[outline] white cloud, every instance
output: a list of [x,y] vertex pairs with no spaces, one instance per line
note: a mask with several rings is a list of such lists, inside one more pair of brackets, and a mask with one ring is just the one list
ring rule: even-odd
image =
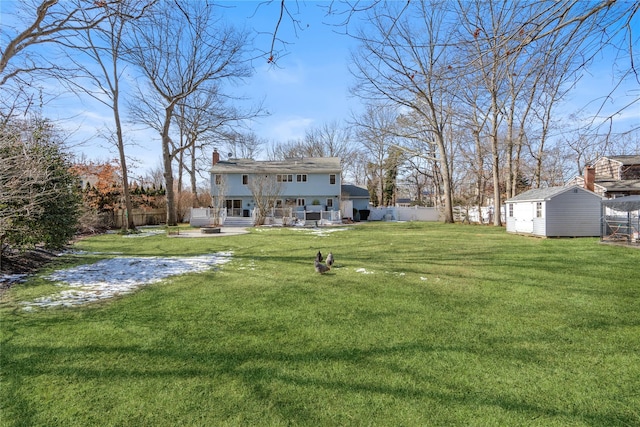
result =
[[298,85],[304,83],[307,72],[301,63],[300,64],[297,60],[293,65],[286,68],[279,68],[275,66],[263,66],[258,72],[257,77],[267,80],[270,85],[285,86],[289,87],[292,85]]
[[299,139],[304,137],[306,131],[315,121],[314,119],[305,117],[298,117],[292,116],[279,121],[271,127],[268,138],[277,141],[284,142],[290,140]]

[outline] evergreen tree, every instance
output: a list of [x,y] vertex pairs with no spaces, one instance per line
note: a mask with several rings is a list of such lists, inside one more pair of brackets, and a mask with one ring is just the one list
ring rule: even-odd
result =
[[0,129],[0,242],[4,245],[19,249],[25,249],[41,244],[50,249],[58,249],[66,245],[75,233],[81,205],[81,194],[77,177],[70,170],[71,164],[56,134],[56,129],[46,120],[36,116],[25,120],[7,121]]

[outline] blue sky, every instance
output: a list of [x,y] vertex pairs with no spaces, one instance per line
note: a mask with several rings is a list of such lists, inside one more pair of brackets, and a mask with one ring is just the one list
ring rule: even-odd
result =
[[[290,18],[284,17],[278,32],[278,38],[284,40],[287,44],[275,43],[280,56],[273,65],[268,62],[268,55],[264,54],[253,61],[254,73],[252,77],[230,89],[237,95],[249,98],[256,102],[262,100],[264,109],[269,112],[269,116],[261,117],[250,123],[250,130],[263,140],[283,142],[304,137],[307,128],[320,126],[324,123],[347,120],[353,110],[358,110],[360,103],[349,95],[348,90],[353,80],[348,70],[349,48],[355,44],[349,37],[337,33],[335,29],[324,23],[326,11],[313,2],[301,2],[289,6],[303,29],[295,28]],[[273,32],[278,21],[280,2],[226,1],[222,10],[234,25],[256,31],[255,46],[258,50],[269,51]],[[55,115],[59,114],[58,104],[63,103],[72,106],[59,119],[72,118],[65,126],[76,133],[74,139],[83,140],[92,136],[95,128],[111,120],[110,113],[91,101],[81,105],[78,101],[63,97],[49,107],[49,112]],[[137,160],[133,167],[140,175],[146,169],[160,165],[160,142],[153,131],[140,130],[134,133],[136,142],[129,149],[128,153]],[[116,150],[108,144],[94,139],[93,143],[80,146],[77,151],[85,153],[89,158],[105,159],[114,157]]]
[[[279,55],[275,65],[267,63],[266,53],[254,61],[254,76],[233,88],[237,95],[249,97],[256,101],[264,99],[264,106],[271,116],[260,118],[251,124],[251,130],[261,138],[271,141],[282,142],[303,137],[307,128],[320,126],[324,123],[348,120],[352,111],[360,111],[361,103],[350,96],[348,90],[354,80],[348,70],[349,51],[357,45],[353,39],[338,33],[339,29],[328,25],[329,18],[325,17],[327,2],[288,1],[288,6],[302,28],[295,30],[290,18],[284,17],[278,35],[287,45],[277,44]],[[115,149],[105,142],[94,137],[96,129],[111,122],[110,112],[94,102],[79,100],[73,96],[62,95],[44,108],[44,115],[60,122],[72,135],[73,142],[92,140],[75,148],[77,153],[83,153],[91,159],[102,160],[116,157]],[[223,11],[234,25],[256,31],[255,48],[267,52],[271,43],[271,36],[278,21],[280,2],[225,1]],[[612,75],[611,57],[603,56],[597,60],[581,80],[563,108],[565,113],[584,106],[588,100],[601,98],[607,94],[616,82]],[[129,128],[132,144],[127,152],[137,160],[131,166],[138,175],[160,164],[160,144],[154,131]],[[640,85],[631,81],[616,92],[615,102],[607,101],[604,113],[612,112],[623,103],[626,96],[639,97]],[[640,123],[640,105],[634,105],[616,119],[616,126],[622,130]],[[5,11],[12,0],[0,0],[1,8]],[[591,103],[590,107],[595,108],[599,103]]]
[[[275,65],[269,64],[265,55],[255,62],[255,74],[239,90],[246,90],[249,95],[258,99],[265,99],[265,108],[273,115],[258,120],[255,124],[255,130],[259,137],[283,142],[302,137],[309,126],[319,126],[323,123],[348,118],[351,109],[358,108],[359,102],[349,96],[348,91],[352,78],[348,70],[349,49],[356,44],[351,38],[337,33],[335,28],[327,24],[326,10],[311,2],[301,2],[297,4],[288,5],[303,29],[295,31],[293,21],[284,17],[277,36],[288,44],[275,44],[279,52]],[[233,5],[235,10],[228,10],[229,14],[241,20],[246,16],[248,25],[260,33],[256,41],[258,49],[268,49],[271,42],[270,34],[274,31],[278,18],[280,2],[265,3],[261,2],[225,2]]]

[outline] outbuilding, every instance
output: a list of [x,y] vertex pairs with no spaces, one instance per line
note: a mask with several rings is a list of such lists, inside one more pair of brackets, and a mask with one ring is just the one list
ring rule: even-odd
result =
[[[367,212],[367,217],[368,217],[368,212],[370,199],[370,195],[368,189],[363,187],[349,184],[343,184],[341,187],[341,210],[344,218],[355,219],[361,219],[361,214],[362,211]],[[362,218],[362,219],[366,220],[367,218]]]
[[576,185],[570,186],[551,187],[538,189],[533,189],[520,194],[506,201],[507,232],[547,237],[600,237],[601,196]]
[[615,198],[602,201],[602,229],[601,240],[606,241],[625,241],[631,244],[640,244],[640,195],[634,195],[623,197]]

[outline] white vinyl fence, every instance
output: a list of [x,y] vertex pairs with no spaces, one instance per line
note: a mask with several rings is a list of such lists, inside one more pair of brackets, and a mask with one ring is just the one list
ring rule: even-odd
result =
[[[494,210],[493,206],[483,206],[479,211],[477,206],[468,207],[462,206],[456,206],[453,208],[454,214],[454,221],[459,222],[465,222],[481,224],[492,224],[494,219]],[[501,208],[501,218],[503,224],[506,220],[505,208],[504,204]]]
[[380,220],[385,221],[431,221],[435,222],[439,221],[440,215],[438,208],[430,207],[423,207],[415,206],[413,207],[387,207],[371,208],[368,220],[372,221],[376,221]]
[[220,209],[216,219],[215,208],[191,208],[190,219],[190,225],[194,227],[207,227],[211,226],[218,224],[223,224],[226,217],[226,209]]

